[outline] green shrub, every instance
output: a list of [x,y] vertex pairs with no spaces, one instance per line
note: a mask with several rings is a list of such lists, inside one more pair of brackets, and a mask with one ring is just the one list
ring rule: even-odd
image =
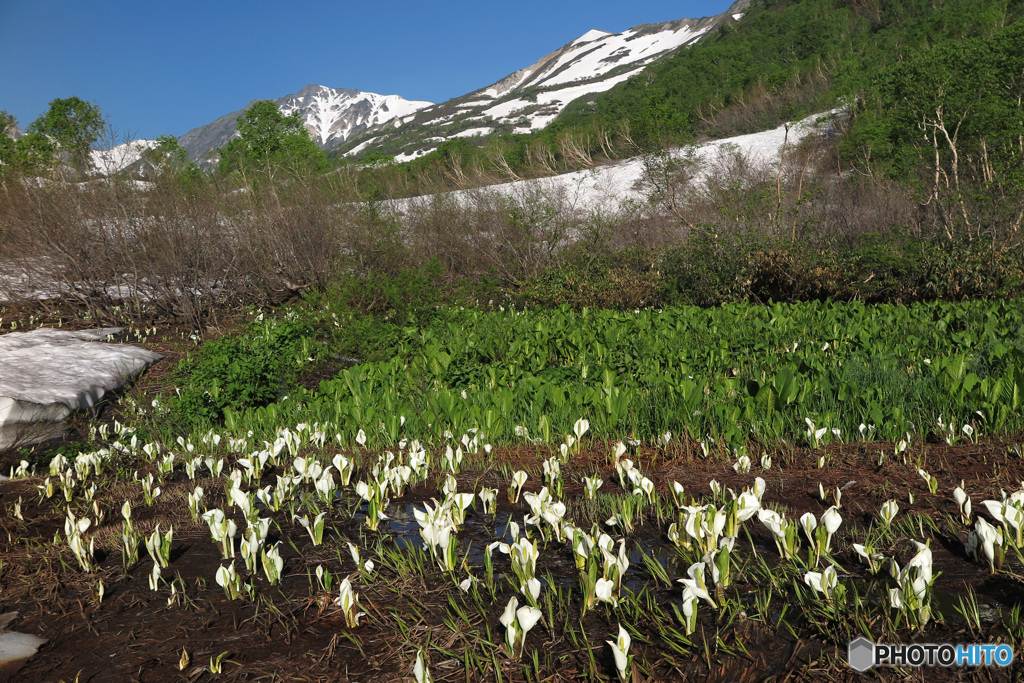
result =
[[223,418],[224,410],[262,406],[276,400],[294,377],[299,365],[296,361],[297,354],[304,356],[317,346],[312,343],[312,326],[294,314],[277,317],[265,317],[261,315],[247,326],[243,333],[206,342],[196,354],[182,361],[176,369],[181,387],[175,406],[183,418],[192,423],[200,422],[215,423]]
[[770,301],[793,302],[818,300],[861,301],[872,303],[906,303],[941,300],[958,301],[1019,296],[1024,289],[1024,249],[1020,246],[912,236],[899,229],[883,234],[865,234],[846,244],[805,242],[768,238],[721,239],[707,231],[695,236],[683,246],[665,251],[661,257],[660,299],[667,305],[689,304],[707,307],[732,302],[764,303]]

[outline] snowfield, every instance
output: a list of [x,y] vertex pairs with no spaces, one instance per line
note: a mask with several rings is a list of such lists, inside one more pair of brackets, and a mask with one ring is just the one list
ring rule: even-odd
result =
[[[513,197],[525,197],[537,192],[562,197],[574,210],[585,214],[596,213],[612,215],[619,211],[629,202],[642,202],[646,200],[639,186],[648,159],[638,157],[584,170],[537,179],[523,180],[442,194],[467,204],[480,193],[498,193]],[[713,163],[723,152],[734,151],[741,154],[754,164],[778,164],[782,147],[796,145],[806,136],[827,126],[842,110],[834,110],[810,116],[800,121],[789,123],[767,131],[710,141],[703,144],[673,149],[669,153],[672,158],[682,159],[691,154],[698,161]],[[391,207],[400,214],[433,196],[392,200]],[[699,173],[695,179],[699,183],[702,177]]]

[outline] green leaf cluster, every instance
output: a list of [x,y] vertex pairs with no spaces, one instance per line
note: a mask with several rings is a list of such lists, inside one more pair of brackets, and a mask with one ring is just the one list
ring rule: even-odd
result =
[[60,164],[60,153],[78,170],[84,170],[90,165],[89,155],[92,147],[106,130],[106,123],[98,106],[76,97],[51,100],[48,110],[30,125],[26,135],[14,140],[8,135],[8,129],[15,125],[15,118],[8,113],[0,110],[0,175],[20,174],[26,176],[47,176]]
[[[782,0],[754,2],[740,22],[727,24],[716,33],[648,69],[591,102],[574,105],[543,135],[556,134],[561,127],[581,127],[595,120],[608,127],[627,121],[632,138],[642,146],[659,146],[667,142],[685,142],[702,133],[730,134],[764,128],[861,96],[876,85],[883,72],[942,42],[959,43],[968,39],[993,37],[1022,16],[1024,3],[1012,0],[953,0],[939,4],[920,1]],[[957,69],[968,92],[986,92],[988,73],[972,84],[968,82],[978,59],[966,59]],[[1009,38],[990,44],[989,50],[1011,60],[1019,53],[1019,42]],[[918,86],[923,90],[936,82],[925,78]],[[893,112],[904,128],[914,125]],[[738,120],[746,130],[728,130]]]
[[941,167],[951,170],[955,154],[959,172],[976,173],[978,184],[988,182],[992,196],[1024,190],[1024,152],[1020,145],[1024,130],[1024,20],[992,31],[992,35],[961,40],[944,40],[911,53],[908,58],[882,71],[870,91],[863,113],[857,118],[847,145],[853,155],[876,158],[892,176],[914,177],[925,160],[925,168],[932,171],[936,153]]
[[844,440],[858,440],[860,423],[873,424],[882,438],[896,440],[908,432],[926,438],[940,419],[958,425],[971,423],[984,433],[1020,430],[1024,396],[1024,337],[1019,323],[1024,304],[1012,301],[922,304],[907,306],[820,303],[758,305],[732,304],[713,309],[685,307],[631,312],[572,310],[486,312],[443,308],[428,326],[405,328],[390,358],[349,367],[314,390],[294,389],[288,400],[245,411],[237,416],[246,424],[278,424],[282,421],[332,423],[348,434],[362,428],[385,444],[399,436],[386,426],[405,416],[404,437],[433,439],[442,425],[457,434],[478,427],[492,443],[516,441],[515,426],[525,426],[535,437],[545,428],[556,435],[568,433],[576,419],[587,416],[596,437],[628,434],[649,440],[665,431],[737,445],[748,441],[805,440],[807,418],[819,427],[838,428]]
[[226,408],[239,409],[267,404],[275,400],[294,377],[297,369],[296,354],[303,346],[309,347],[311,329],[307,322],[289,316],[265,318],[261,316],[248,325],[243,333],[206,342],[196,354],[183,360],[176,370],[183,383],[173,407],[189,422],[203,424],[220,421]]
[[35,132],[21,137],[15,140],[5,135],[0,135],[0,176],[15,174],[32,177],[44,177],[50,174],[57,165],[59,148],[48,136]]
[[221,149],[218,170],[222,175],[237,172],[271,172],[279,167],[308,172],[326,170],[328,164],[325,154],[311,139],[297,111],[288,116],[284,115],[272,100],[256,101],[238,120],[237,126],[238,136]]
[[105,122],[98,106],[93,103],[88,103],[77,97],[51,100],[48,111],[30,125],[29,132],[38,132],[53,138],[61,147],[70,151],[87,152],[105,131]]

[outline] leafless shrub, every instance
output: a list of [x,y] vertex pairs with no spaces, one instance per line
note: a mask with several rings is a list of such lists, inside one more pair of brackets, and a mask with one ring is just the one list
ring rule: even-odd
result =
[[500,193],[486,190],[473,193],[470,213],[473,226],[470,236],[471,249],[482,268],[495,272],[502,281],[511,284],[536,275],[548,268],[557,266],[563,248],[577,237],[577,215],[564,189],[547,189],[537,184],[519,185],[513,193]]
[[148,185],[115,178],[85,183],[51,183],[38,188],[18,183],[8,183],[0,216],[0,259],[6,264],[3,299],[34,298],[45,292],[73,304],[97,320],[111,321],[126,316],[139,322],[155,317],[179,319],[199,329],[216,320],[219,312],[247,304],[272,303],[326,283],[334,271],[340,247],[335,230],[338,205],[324,188],[297,183],[231,194],[211,180],[189,185],[169,177]]
[[417,265],[432,260],[441,265],[444,271],[454,278],[476,278],[488,273],[507,284],[513,284],[558,264],[563,248],[579,239],[583,219],[566,190],[559,186],[545,186],[539,183],[527,183],[498,190],[481,189],[423,197],[401,202],[400,217],[393,217],[401,223],[402,240],[410,248],[410,257]]
[[798,144],[785,146],[781,162],[755,159],[729,146],[721,146],[715,155],[700,157],[693,153],[681,156],[664,153],[647,157],[642,179],[638,186],[648,199],[648,222],[669,220],[680,228],[680,239],[699,226],[701,230],[738,238],[754,235],[793,242],[825,240],[834,243],[848,243],[867,233],[881,234],[895,227],[922,230],[921,211],[908,191],[897,184],[882,178],[861,176],[841,171],[833,138],[810,134]]
[[5,293],[7,299],[47,291],[73,304],[97,320],[110,321],[124,314],[139,321],[148,316],[178,317],[198,327],[211,315],[222,297],[231,259],[230,245],[218,237],[222,231],[215,208],[209,205],[209,198],[188,196],[167,187],[143,188],[131,181],[103,180],[86,183],[56,183],[36,188],[9,184],[3,220],[4,238],[0,246],[0,257],[7,265],[7,271],[19,273],[36,291]]

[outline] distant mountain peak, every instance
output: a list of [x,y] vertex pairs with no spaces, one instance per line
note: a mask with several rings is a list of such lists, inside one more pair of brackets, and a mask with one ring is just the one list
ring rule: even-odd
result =
[[[309,84],[297,92],[273,100],[285,115],[298,111],[314,142],[326,149],[342,144],[354,136],[368,129],[395,120],[399,126],[401,119],[433,103],[422,101],[409,101],[397,95],[383,95],[352,89],[336,89],[317,84]],[[209,124],[190,130],[178,139],[194,162],[209,161],[216,152],[235,136],[237,119],[251,106],[252,101],[245,108],[222,117]]]
[[123,143],[104,150],[91,150],[92,175],[111,176],[127,169],[138,162],[146,151],[155,148],[159,143],[154,140],[139,139]]
[[[619,34],[593,28],[529,65],[490,85],[440,104],[405,99],[397,95],[383,95],[352,89],[337,89],[310,83],[296,93],[273,100],[285,115],[298,111],[312,139],[325,150],[339,147],[345,155],[376,148],[404,161],[426,154],[448,139],[504,133],[521,134],[542,129],[554,120],[570,102],[597,95],[640,73],[649,65],[700,39],[720,24],[732,20],[746,10],[750,0],[738,0],[722,14],[710,17],[638,25]],[[236,136],[236,122],[249,106],[210,123],[189,131],[178,139],[193,161],[214,163],[216,152]]]
[[570,45],[577,45],[593,41],[608,35],[613,35],[612,33],[596,29],[592,29],[569,44]]
[[745,10],[750,0],[737,0],[731,7],[717,16],[637,25],[619,34],[593,28],[528,66],[513,73],[488,86],[440,104],[425,107],[403,121],[408,126],[398,135],[387,126],[371,129],[345,148],[345,154],[356,154],[375,147],[404,161],[424,155],[448,139],[504,133],[521,134],[542,129],[554,120],[570,102],[597,95],[638,74],[651,64],[694,42]]

